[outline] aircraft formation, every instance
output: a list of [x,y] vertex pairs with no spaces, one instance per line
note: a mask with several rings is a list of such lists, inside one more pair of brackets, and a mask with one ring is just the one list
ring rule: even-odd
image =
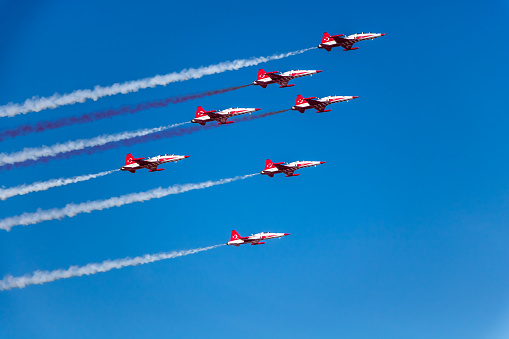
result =
[[[59,143],[54,147],[32,148],[0,158],[0,167],[13,168],[21,164],[39,159],[46,161],[52,156],[65,158],[63,149],[76,154],[81,154],[105,145],[119,147],[117,143],[136,137],[149,137],[156,130],[172,135],[170,129],[190,122],[201,126],[193,126],[193,130],[197,130],[235,123],[229,118],[255,113],[262,108],[233,108],[206,111],[202,106],[198,106],[194,118],[177,124],[132,132],[124,132],[111,136],[69,142],[63,147]],[[196,184],[179,185],[156,189],[107,199],[76,204],[69,204],[60,209],[56,208],[28,213],[0,220],[0,229],[8,231],[13,227],[30,225],[45,221],[73,217],[78,214],[139,202],[196,189],[200,189],[251,177],[256,174],[250,174],[221,180]],[[57,123],[49,122],[32,126],[21,125],[14,131],[0,131],[0,142],[2,137],[21,135],[27,131],[50,129],[75,123],[84,123],[123,114],[132,113],[153,107],[164,107],[170,103],[182,102],[226,92],[253,85],[263,88],[276,83],[281,88],[289,88],[296,85],[289,82],[302,77],[320,74],[323,70],[293,70],[281,72],[259,69],[256,80],[246,85],[192,95],[181,98],[168,98],[159,102],[145,103],[116,110],[83,115],[77,119],[62,119]],[[69,178],[54,179],[7,189],[0,189],[0,199],[4,200],[15,195],[20,195],[87,180],[106,175],[115,171],[135,173],[139,170],[146,169],[151,173],[165,170],[161,165],[186,159],[191,155],[164,154],[145,158],[137,158],[128,153],[123,166],[115,170]],[[261,58],[264,62],[302,53],[308,50],[318,48],[331,52],[333,48],[342,47],[344,52],[358,49],[354,44],[362,41],[375,39],[387,35],[383,33],[359,33],[346,36],[342,34],[332,36],[325,32],[320,43],[317,47]],[[331,112],[327,107],[331,104],[351,101],[359,96],[332,95],[323,97],[304,97],[298,94],[294,105],[284,110],[253,115],[253,119],[292,110],[302,113],[313,108],[318,113]],[[61,97],[58,104],[48,104],[46,99],[33,99],[39,104],[34,106],[32,101],[28,100],[28,106],[13,104],[0,107],[0,116],[11,116],[37,110],[33,108],[42,105],[44,109],[80,102],[97,97],[89,95],[91,91],[78,91]],[[76,270],[72,266],[68,271],[42,272],[37,271],[32,277],[6,278],[0,281],[0,290],[4,290],[32,284],[38,284],[68,277],[94,273],[84,273],[88,266],[84,266],[82,270]],[[326,161],[299,161],[274,163],[266,158],[265,167],[258,173],[272,178],[277,174],[284,174],[286,178],[300,176],[295,171],[324,164]],[[238,247],[245,244],[258,245],[265,244],[266,240],[281,238],[289,235],[289,233],[262,232],[245,237],[240,236],[236,230],[232,230],[230,239],[225,245]],[[122,260],[122,267],[196,253],[221,246],[216,245],[199,249],[162,254],[153,256]],[[153,87],[153,83],[145,84],[143,80],[128,82],[110,88],[115,93],[129,93],[142,88]],[[182,81],[190,78],[185,70],[174,77]],[[111,270],[109,262],[105,262],[105,268],[94,272]],[[237,121],[249,120],[245,115]],[[83,95],[78,100],[75,95]],[[135,88],[128,87],[134,84]]]
[[[295,84],[288,84],[290,80],[319,73],[323,70],[293,70],[282,72],[275,71],[269,72],[259,69],[257,79],[251,84],[264,88],[272,84],[278,84],[281,89],[295,86]],[[216,122],[220,125],[235,123],[227,120],[235,116],[254,113],[262,108],[231,108],[220,110],[205,111],[202,106],[197,106],[195,118],[190,121],[204,126],[208,123]],[[342,34],[332,36],[325,32],[322,38],[322,43],[316,46],[320,49],[324,49],[329,52],[336,47],[343,47],[343,51],[349,51],[359,49],[351,46],[357,42],[374,39],[387,35],[383,33],[359,33],[346,36]],[[290,108],[303,114],[307,109],[315,109],[317,114],[332,111],[324,109],[330,104],[350,101],[360,96],[345,96],[333,95],[320,98],[314,97],[305,98],[299,94],[296,99],[296,104]],[[135,159],[131,154],[127,154],[125,165],[120,170],[132,172],[146,167],[151,172],[161,171],[165,168],[157,169],[158,165],[168,162],[174,162],[182,160],[190,156],[169,155],[157,156],[147,159],[141,158]],[[284,162],[274,163],[267,158],[265,168],[259,173],[273,178],[275,174],[283,173],[287,177],[293,177],[301,175],[293,173],[299,169],[317,166],[326,163],[322,161],[296,161],[284,164]],[[241,237],[236,231],[232,229],[230,241],[225,244],[238,247],[243,244],[259,245],[265,244],[265,240],[279,238],[289,235],[289,233],[277,233],[263,232],[246,237]]]

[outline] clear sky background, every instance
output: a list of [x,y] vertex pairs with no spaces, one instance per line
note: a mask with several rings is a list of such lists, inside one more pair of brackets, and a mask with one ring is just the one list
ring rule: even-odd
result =
[[[116,173],[94,180],[0,201],[0,218],[32,211],[148,190],[156,187],[218,179],[259,172],[268,157],[274,161],[319,160],[327,164],[302,171],[298,178],[260,176],[221,186],[1,232],[0,237],[0,277],[62,268],[118,258],[226,243],[233,228],[243,235],[265,231],[292,233],[289,237],[268,242],[263,246],[224,247],[181,258],[0,292],[0,338],[375,338],[509,338],[509,207],[509,149],[507,87],[509,49],[506,40],[509,6],[507,2],[441,1],[421,2],[368,0],[361,2],[292,2],[52,1],[0,1],[0,104],[126,81],[234,59],[270,55],[318,45],[323,32],[350,34],[365,31],[388,33],[385,37],[356,44],[361,49],[349,52],[317,50],[261,65],[265,70],[322,69],[324,73],[292,81],[297,86],[280,90],[276,84],[264,89],[252,86],[230,93],[102,121],[1,141],[0,152],[11,152],[35,146],[186,121],[194,117],[197,104],[208,110],[232,107],[264,107],[264,112],[292,107],[296,96],[357,95],[359,99],[330,106],[332,112],[322,114],[290,112],[188,135],[7,171],[0,172],[0,186],[8,187],[41,180],[100,172],[121,167],[129,151],[139,158],[166,153],[193,155],[183,162],[163,165],[165,172]],[[199,79],[1,120],[1,128],[190,93],[247,84],[256,79],[257,66]]]

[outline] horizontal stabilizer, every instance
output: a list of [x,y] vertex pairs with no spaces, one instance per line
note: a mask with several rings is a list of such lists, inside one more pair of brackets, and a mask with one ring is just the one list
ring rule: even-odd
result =
[[251,245],[258,245],[265,244],[265,242],[260,242],[256,243],[252,243]]
[[153,172],[162,171],[166,169],[163,168],[159,169],[149,170],[149,172]]
[[196,111],[196,115],[195,118],[200,118],[208,115],[212,113],[217,112],[216,110],[209,111],[205,111],[202,106],[198,106]]
[[219,125],[223,125],[230,124],[234,123],[234,121],[227,121],[223,123],[221,122],[219,122]]
[[317,111],[317,113],[331,112],[330,108],[329,110]]
[[293,174],[289,175],[286,175],[286,177],[291,177],[298,176],[301,174]]
[[278,88],[282,88],[291,87],[295,86],[295,84],[290,84],[292,85],[281,86]]

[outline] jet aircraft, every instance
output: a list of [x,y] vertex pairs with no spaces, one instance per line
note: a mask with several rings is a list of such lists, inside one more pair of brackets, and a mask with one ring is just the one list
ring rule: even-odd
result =
[[231,108],[220,111],[212,110],[214,111],[206,111],[200,106],[198,105],[195,118],[190,121],[193,123],[198,123],[203,126],[208,122],[216,121],[221,125],[234,123],[231,121],[226,121],[231,117],[244,114],[250,113],[261,110],[261,108]]
[[317,46],[318,48],[326,50],[330,52],[332,48],[340,46],[344,48],[343,50],[345,51],[358,49],[358,47],[352,47],[354,43],[366,40],[370,40],[386,35],[385,33],[366,33],[354,34],[347,36],[345,36],[342,34],[331,36],[325,31],[322,38],[322,43]]
[[269,159],[267,159],[264,170],[259,173],[265,175],[272,177],[276,174],[282,173],[286,174],[286,177],[298,176],[301,174],[294,174],[294,171],[298,169],[303,168],[315,166],[326,163],[321,161],[296,161],[291,163],[285,164],[282,162],[278,163],[274,163]]
[[164,163],[171,162],[175,162],[189,157],[191,156],[172,155],[174,154],[168,155],[169,154],[155,156],[144,160],[146,158],[134,158],[131,154],[127,154],[125,164],[124,166],[120,168],[123,171],[128,171],[135,174],[135,171],[140,169],[147,168],[150,172],[163,171],[165,168],[157,169],[158,166]]
[[278,238],[289,235],[289,233],[277,233],[263,232],[246,237],[242,237],[238,234],[236,230],[232,230],[231,235],[230,241],[226,243],[226,245],[235,246],[237,247],[244,244],[258,245],[265,244],[265,240],[271,239]]
[[347,101],[358,98],[358,96],[329,96],[318,99],[315,97],[303,98],[302,95],[297,95],[296,104],[290,109],[299,111],[300,113],[304,113],[305,110],[313,108],[317,110],[317,114],[318,113],[328,112],[332,110],[325,110],[326,106],[330,104],[340,102]]
[[322,72],[321,70],[293,70],[276,74],[279,72],[265,72],[262,68],[258,72],[257,80],[253,82],[254,85],[258,85],[265,89],[269,84],[276,83],[280,85],[279,88],[289,87],[296,86],[293,84],[288,86],[288,82],[296,78],[316,74]]

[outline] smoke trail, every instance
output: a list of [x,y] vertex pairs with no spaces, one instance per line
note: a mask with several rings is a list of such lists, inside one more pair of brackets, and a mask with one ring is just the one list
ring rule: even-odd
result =
[[19,195],[24,195],[29,193],[47,190],[51,188],[89,180],[95,178],[104,176],[112,173],[119,170],[118,169],[98,173],[72,177],[70,178],[63,178],[53,179],[46,181],[36,182],[29,185],[25,184],[9,188],[0,188],[0,200],[5,200],[11,197]]
[[160,253],[156,254],[148,254],[141,256],[132,258],[128,257],[123,259],[107,260],[100,263],[90,263],[84,266],[71,266],[67,269],[60,269],[52,271],[36,271],[33,273],[18,277],[14,277],[10,275],[5,276],[0,282],[0,290],[9,290],[15,288],[24,288],[29,285],[42,284],[56,280],[95,274],[109,271],[115,269],[120,269],[124,267],[141,265],[167,259],[171,259],[213,249],[224,245],[216,245],[207,247],[194,249]]
[[210,181],[194,184],[175,185],[164,188],[160,187],[148,191],[128,194],[103,200],[90,201],[77,204],[71,203],[62,208],[55,208],[47,210],[38,209],[36,212],[28,213],[26,212],[20,215],[7,218],[0,220],[0,228],[9,232],[13,226],[25,226],[38,223],[49,220],[61,219],[65,217],[72,218],[78,214],[107,209],[137,202],[141,202],[176,194],[180,194],[188,191],[201,189],[245,179],[253,176],[257,174],[249,174],[251,175],[238,176],[231,178],[223,179],[216,181]]
[[44,146],[37,148],[25,148],[21,151],[9,154],[5,153],[0,153],[0,166],[17,163],[29,160],[36,160],[42,157],[49,157],[54,156],[60,153],[64,153],[87,148],[103,145],[112,142],[129,139],[154,133],[167,129],[176,127],[190,123],[188,122],[184,122],[150,129],[143,129],[131,132],[124,132],[116,134],[99,136],[91,139],[81,139],[61,144],[57,144],[50,146]]
[[140,103],[136,105],[127,105],[119,108],[99,111],[84,114],[80,116],[65,117],[54,120],[48,120],[30,124],[24,124],[12,129],[7,129],[0,132],[0,141],[10,137],[11,138],[28,134],[42,132],[46,130],[56,129],[71,125],[89,123],[98,120],[110,118],[121,115],[131,114],[154,108],[166,107],[171,104],[181,103],[205,97],[224,93],[251,86],[251,84],[247,85],[239,86],[193,94],[182,95],[155,101]]
[[[205,126],[192,126],[184,128],[175,128],[188,123],[186,122],[168,126],[142,130],[135,132],[124,132],[113,135],[107,135],[91,139],[85,140],[70,141],[64,144],[57,144],[50,147],[46,146],[39,148],[26,148],[22,151],[9,154],[4,153],[0,153],[0,171],[21,167],[25,167],[58,159],[68,159],[74,156],[85,154],[89,155],[124,146],[128,146],[166,138],[171,138],[219,127],[220,125],[213,123],[209,123]],[[236,122],[248,121],[262,118],[288,111],[288,109],[278,111],[265,113],[256,115],[247,115],[234,120]]]
[[49,97],[35,97],[28,99],[22,104],[10,103],[0,107],[0,117],[11,117],[20,114],[25,114],[31,112],[36,112],[47,109],[53,109],[65,105],[71,105],[78,102],[82,103],[89,99],[96,100],[102,97],[115,95],[120,93],[125,94],[138,91],[141,89],[177,82],[200,78],[206,75],[210,75],[256,65],[274,60],[282,59],[291,56],[303,53],[317,47],[313,47],[292,52],[272,55],[272,56],[247,59],[238,59],[204,67],[185,69],[179,72],[175,72],[164,75],[157,75],[154,77],[114,84],[106,87],[97,86],[92,90],[77,90],[71,93],[61,95],[57,93]]

